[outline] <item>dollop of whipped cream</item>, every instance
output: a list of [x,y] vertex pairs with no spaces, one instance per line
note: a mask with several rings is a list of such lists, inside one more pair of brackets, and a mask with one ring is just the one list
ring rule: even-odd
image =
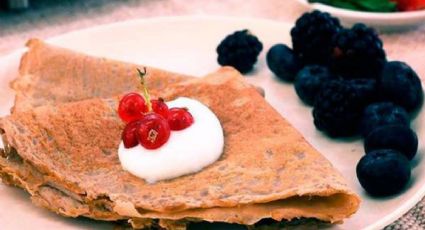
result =
[[184,175],[197,172],[218,160],[223,151],[224,141],[223,129],[217,117],[207,106],[196,100],[184,97],[180,97],[172,101],[166,102],[169,108],[176,107],[186,107],[192,115],[194,119],[194,123],[189,127],[180,131],[172,131],[169,139],[164,145],[157,149],[151,150],[146,149],[139,144],[135,147],[127,149],[121,140],[118,152],[119,157],[122,167],[129,172],[137,177],[145,179],[149,183],[154,183],[160,180],[171,179]]

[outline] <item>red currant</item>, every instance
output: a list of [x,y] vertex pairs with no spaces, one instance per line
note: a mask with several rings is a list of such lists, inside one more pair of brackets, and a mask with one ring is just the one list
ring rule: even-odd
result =
[[425,0],[396,0],[398,9],[401,11],[412,11],[416,10],[425,9]]
[[167,120],[160,115],[155,113],[147,113],[143,118],[137,130],[138,139],[140,144],[147,149],[156,149],[160,147],[167,142],[170,136],[170,128]]
[[171,129],[172,130],[182,130],[190,126],[194,121],[193,117],[190,113],[187,108],[171,108],[169,111],[168,122]]
[[162,116],[166,119],[168,118],[168,116],[169,110],[167,105],[162,98],[160,98],[156,100],[151,100],[152,106],[152,110],[156,113]]
[[132,121],[141,119],[143,117],[143,113],[147,112],[147,107],[145,101],[143,97],[137,93],[128,93],[121,99],[119,105],[118,109],[118,113],[121,119],[127,123]]
[[138,144],[137,132],[136,132],[141,123],[140,119],[136,121],[134,121],[127,124],[122,133],[122,138],[125,148],[131,148],[137,146]]

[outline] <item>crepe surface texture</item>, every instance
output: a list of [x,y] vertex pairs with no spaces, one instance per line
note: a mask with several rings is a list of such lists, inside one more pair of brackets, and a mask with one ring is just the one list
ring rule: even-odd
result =
[[[16,94],[15,104],[13,111],[20,111],[35,107],[42,105],[63,103],[97,97],[106,98],[137,90],[140,86],[138,75],[136,69],[139,68],[143,71],[144,67],[138,65],[121,62],[104,58],[97,58],[74,52],[66,49],[53,46],[37,39],[33,39],[28,41],[27,45],[29,50],[24,55],[21,60],[18,78],[11,83],[11,87],[15,90]],[[154,92],[159,89],[166,89],[166,86],[192,77],[185,75],[170,72],[151,67],[147,67],[146,83],[150,90]]]
[[[50,85],[39,74],[54,76],[58,74],[37,71],[43,67],[36,64],[24,68],[26,76],[20,76],[13,84],[18,96],[13,114],[0,120],[0,127],[6,147],[0,154],[0,175],[5,183],[21,187],[29,192],[34,203],[65,216],[82,216],[102,220],[129,220],[135,228],[151,227],[159,224],[168,229],[185,229],[187,223],[201,221],[234,223],[252,225],[263,219],[288,220],[299,218],[314,218],[332,223],[339,222],[353,214],[358,209],[360,200],[347,186],[343,178],[324,157],[313,148],[278,112],[274,110],[254,88],[246,82],[236,70],[226,67],[203,78],[198,79],[162,72],[174,79],[164,84],[155,82],[155,75],[150,72],[153,97],[163,96],[167,101],[182,96],[193,98],[205,104],[217,115],[224,129],[225,145],[223,154],[219,160],[197,173],[153,184],[149,184],[123,170],[117,154],[123,124],[118,117],[116,111],[118,98],[112,96],[137,88],[132,85],[126,85],[111,94],[101,86],[93,86],[100,92],[90,97],[90,92],[85,92],[86,86],[74,92],[49,99],[44,95],[38,96],[21,92],[25,78],[41,79],[39,83],[28,86],[35,93],[39,84]],[[74,77],[81,78],[81,72],[74,67],[66,78]],[[21,71],[26,62],[31,62],[28,52],[21,63]],[[95,59],[81,55],[71,65],[81,58]],[[57,84],[69,85],[67,79]],[[67,56],[69,51],[58,49]],[[88,72],[97,75],[92,68]]]

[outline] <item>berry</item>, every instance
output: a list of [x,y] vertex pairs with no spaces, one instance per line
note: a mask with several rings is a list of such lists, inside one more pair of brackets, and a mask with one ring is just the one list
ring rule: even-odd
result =
[[351,85],[342,80],[331,80],[322,86],[316,98],[313,111],[314,123],[317,129],[324,131],[329,135],[335,137],[350,136],[356,134],[361,116],[362,109],[364,107],[355,90]]
[[351,78],[378,78],[386,61],[386,56],[382,42],[375,31],[363,24],[358,23],[354,25],[351,29],[344,29],[334,36],[332,40],[332,57],[331,66],[334,71],[344,77]]
[[401,11],[413,11],[418,10],[425,9],[425,0],[396,0],[397,4],[397,8]]
[[171,129],[172,130],[182,130],[190,126],[194,121],[193,117],[186,108],[170,108],[169,113],[168,122]]
[[411,173],[408,159],[396,150],[386,149],[382,149],[371,152],[362,157],[357,166],[356,171],[358,179],[363,188],[370,194],[374,196],[385,196],[397,194],[399,192],[405,187],[409,180]]
[[357,79],[353,79],[347,80],[348,84],[349,84],[354,88],[360,99],[365,105],[371,104],[371,103],[376,101],[377,83],[378,82],[374,79],[366,79],[361,78]]
[[168,118],[169,109],[168,108],[167,104],[165,103],[163,98],[160,98],[156,100],[151,100],[152,106],[152,110],[156,113],[162,116],[166,119]]
[[170,128],[168,123],[166,119],[159,115],[155,113],[147,113],[140,121],[140,125],[138,126],[137,133],[138,139],[140,144],[147,149],[156,149],[160,147],[167,142],[170,136]]
[[254,64],[257,62],[257,58],[263,47],[262,43],[261,43],[256,36],[252,35],[249,31],[245,29],[246,30],[237,31],[232,34],[228,35],[219,45],[216,50],[218,54],[218,63],[223,66],[227,65],[232,66],[242,73],[246,73],[252,69]]
[[267,64],[270,70],[279,78],[283,80],[289,81],[293,81],[298,71],[300,70],[301,66],[300,62],[297,57],[291,49],[287,46],[283,44],[277,44],[272,46],[268,52],[266,56]]
[[364,144],[365,150],[367,153],[375,150],[382,149],[393,149],[398,151],[408,158],[410,161],[414,157],[417,151],[418,147],[418,139],[416,134],[409,127],[397,125],[389,125],[374,129],[367,137]]
[[423,91],[420,79],[413,69],[405,63],[396,61],[392,61],[394,62],[389,62],[385,65],[381,76],[379,88],[379,92],[384,100],[388,100],[393,102],[404,107],[407,111],[411,111],[416,109],[420,107],[422,103],[423,99]]
[[141,122],[140,120],[135,120],[137,121],[133,121],[127,124],[122,133],[122,138],[125,148],[131,148],[137,146],[138,144],[137,132],[136,132]]
[[332,48],[331,44],[333,36],[339,32],[342,28],[338,19],[331,16],[330,14],[321,12],[317,10],[303,15],[296,21],[295,27],[293,27],[291,31],[292,41],[294,51],[302,61],[305,64],[328,64]]
[[294,86],[297,94],[301,100],[305,103],[309,105],[313,105],[319,91],[322,85],[328,81],[334,78],[327,67],[318,65],[308,65],[299,71],[296,77]]
[[140,119],[143,117],[143,113],[147,112],[147,107],[145,103],[145,101],[143,97],[137,93],[128,93],[120,100],[118,109],[118,113],[121,119],[126,122],[128,123],[132,121]]
[[400,125],[404,126],[409,127],[410,121],[408,114],[404,108],[394,104],[390,102],[380,102],[378,103],[373,103],[366,107],[363,113],[361,121],[360,128],[363,137],[367,137],[370,132],[379,127],[387,125]]

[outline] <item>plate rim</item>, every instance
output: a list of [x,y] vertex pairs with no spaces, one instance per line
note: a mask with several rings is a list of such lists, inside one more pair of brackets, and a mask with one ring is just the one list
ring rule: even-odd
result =
[[[44,40],[52,44],[58,45],[69,36],[74,36],[83,33],[95,33],[100,30],[111,29],[115,27],[126,26],[155,23],[192,22],[200,23],[198,20],[218,22],[228,22],[226,23],[246,21],[245,22],[269,23],[277,26],[282,24],[293,25],[293,23],[265,18],[253,17],[244,17],[216,15],[183,15],[179,16],[164,16],[145,18],[138,18],[102,24],[81,29],[72,30],[68,32],[49,37]],[[369,226],[362,228],[365,230],[370,230],[381,229],[393,223],[406,214],[425,197],[425,182],[413,196],[409,197],[403,204],[394,209],[394,211]],[[19,61],[22,54],[28,48],[22,47],[11,51],[8,53],[0,56],[0,62],[4,62],[18,57]],[[297,0],[301,2],[306,0]],[[425,9],[424,11],[424,17],[425,15]]]

